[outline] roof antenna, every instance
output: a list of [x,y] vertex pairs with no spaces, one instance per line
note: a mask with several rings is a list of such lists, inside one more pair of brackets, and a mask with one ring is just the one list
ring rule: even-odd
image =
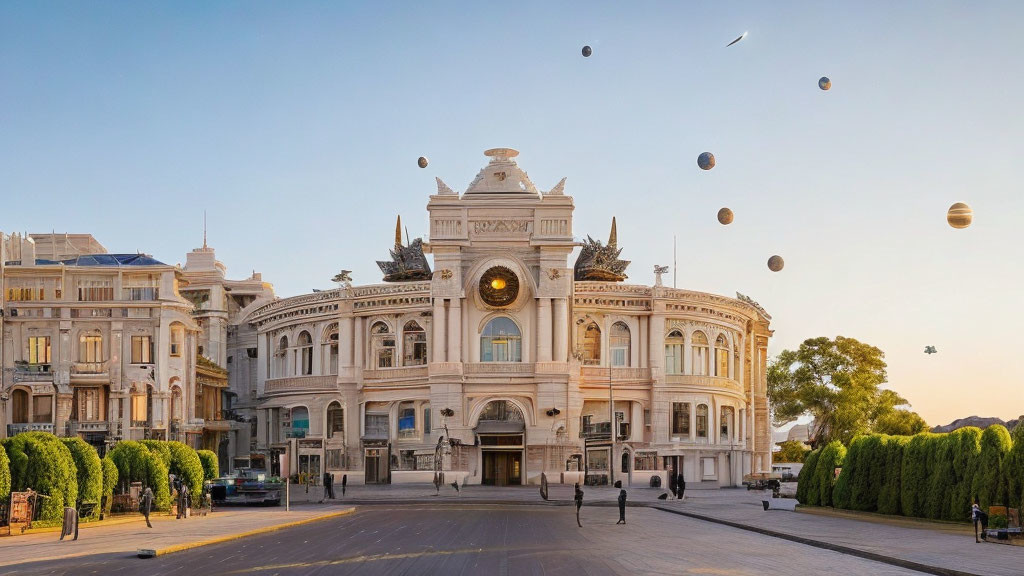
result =
[[204,211],[203,234],[203,250],[207,249],[207,214],[205,209]]

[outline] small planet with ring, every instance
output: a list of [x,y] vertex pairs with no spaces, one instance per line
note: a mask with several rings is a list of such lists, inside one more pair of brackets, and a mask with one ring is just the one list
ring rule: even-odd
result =
[[422,156],[418,158],[417,163],[420,168],[425,168],[427,167],[429,162],[427,158]]
[[697,163],[700,168],[705,171],[710,170],[714,167],[716,163],[715,158],[713,154],[709,152],[703,152],[698,156]]
[[732,223],[734,219],[734,214],[732,210],[726,207],[724,207],[719,210],[717,214],[717,218],[720,224],[724,225],[728,225]]

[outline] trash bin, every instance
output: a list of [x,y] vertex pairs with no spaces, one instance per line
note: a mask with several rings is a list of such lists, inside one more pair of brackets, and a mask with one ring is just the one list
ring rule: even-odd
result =
[[652,475],[650,479],[650,487],[655,488],[660,488],[661,486],[661,477],[658,475]]

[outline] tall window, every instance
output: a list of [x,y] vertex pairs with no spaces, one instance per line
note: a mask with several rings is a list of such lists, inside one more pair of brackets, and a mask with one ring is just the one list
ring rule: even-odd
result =
[[690,404],[682,402],[672,402],[672,436],[684,436],[688,437],[690,433]]
[[610,354],[612,366],[621,367],[628,367],[630,364],[630,331],[626,324],[622,322],[616,322],[611,326],[610,343]]
[[416,437],[415,415],[416,411],[412,402],[403,402],[399,404],[398,419],[398,438],[412,438]]
[[430,404],[425,404],[422,409],[423,411],[423,431],[425,435],[430,434],[431,430],[431,413]]
[[519,328],[509,317],[496,317],[486,325],[481,336],[481,362],[522,362],[522,340]]
[[300,375],[312,375],[312,369],[313,347],[310,334],[305,331],[299,333],[297,341],[299,357],[298,365],[300,369]]
[[423,365],[427,363],[427,346],[425,330],[415,321],[408,321],[403,328],[403,365],[410,366],[419,365]]
[[289,342],[287,336],[282,336],[274,355],[274,373],[275,377],[283,377],[287,375],[288,353]]
[[709,375],[709,343],[705,334],[700,331],[695,331],[691,336],[693,371],[693,375]]
[[291,421],[292,437],[299,438],[303,438],[309,434],[309,413],[307,408],[303,406],[299,406],[291,409]]
[[184,328],[178,324],[171,327],[170,334],[170,356],[175,357],[179,357],[182,355],[184,344]]
[[113,300],[113,288],[111,280],[78,280],[78,301],[108,301]]
[[41,364],[49,364],[51,361],[51,349],[49,337],[29,337],[28,341],[29,347],[29,363],[34,365]]
[[179,421],[183,420],[182,393],[180,387],[174,386],[171,393],[171,410],[170,421]]
[[122,295],[122,299],[130,301],[151,301],[159,299],[159,278],[154,275],[126,277],[123,280]]
[[395,337],[391,330],[390,326],[384,322],[376,322],[371,327],[372,351],[373,349],[374,365],[377,368],[390,368],[395,366]]
[[584,365],[600,365],[601,361],[601,331],[596,323],[592,322],[586,326],[584,335],[583,354],[583,359]]
[[333,438],[336,436],[343,437],[344,433],[344,411],[339,402],[332,402],[329,406],[327,412],[327,438]]
[[665,368],[667,374],[683,374],[684,363],[683,358],[684,336],[679,330],[673,330],[667,336],[665,342]]
[[13,423],[20,424],[29,422],[29,402],[30,398],[28,392],[22,389],[17,389],[12,392],[11,398],[12,402],[12,415]]
[[131,340],[132,344],[131,359],[131,364],[147,364],[152,363],[152,338],[147,334],[142,336],[132,336]]
[[102,336],[98,334],[82,334],[80,338],[79,362],[96,363],[103,361]]
[[696,427],[697,437],[700,439],[707,439],[708,435],[708,406],[704,404],[697,405],[696,420]]
[[33,423],[52,423],[52,405],[53,395],[40,395],[32,397],[33,410],[32,419]]
[[101,421],[103,418],[103,410],[102,399],[99,388],[93,387],[84,388],[82,387],[76,387],[73,401],[76,405],[72,413],[77,415],[77,419],[81,421]]
[[734,408],[729,406],[724,406],[721,408],[720,425],[720,436],[721,442],[725,443],[729,442],[731,437]]
[[729,377],[728,367],[729,369],[729,353],[730,353],[727,341],[724,335],[720,334],[716,340],[715,347],[716,367],[716,371],[715,375],[721,377]]
[[132,394],[131,401],[131,420],[134,426],[143,426],[149,423],[149,398],[147,393]]
[[334,375],[338,374],[339,340],[337,324],[330,324],[323,333],[322,344],[322,373],[327,374]]

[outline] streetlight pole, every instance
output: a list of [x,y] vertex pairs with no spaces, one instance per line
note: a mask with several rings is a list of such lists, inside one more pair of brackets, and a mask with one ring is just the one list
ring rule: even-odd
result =
[[611,432],[611,449],[609,465],[609,477],[610,485],[614,486],[615,448],[617,433],[614,406],[612,378],[612,367],[611,358],[608,358],[608,373],[609,395],[610,424]]

